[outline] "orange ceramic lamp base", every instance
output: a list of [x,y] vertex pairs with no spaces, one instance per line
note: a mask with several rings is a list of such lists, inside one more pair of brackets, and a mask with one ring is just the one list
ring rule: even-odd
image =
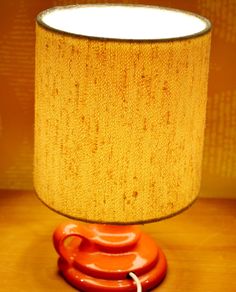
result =
[[137,291],[136,283],[128,276],[131,271],[137,275],[144,291],[151,289],[158,285],[164,279],[167,269],[167,265],[165,257],[162,251],[150,237],[141,231],[135,226],[123,226],[101,225],[94,224],[88,225],[80,225],[71,221],[71,223],[63,224],[58,227],[54,233],[54,246],[60,257],[58,262],[59,270],[68,282],[81,291],[97,292],[104,291]]

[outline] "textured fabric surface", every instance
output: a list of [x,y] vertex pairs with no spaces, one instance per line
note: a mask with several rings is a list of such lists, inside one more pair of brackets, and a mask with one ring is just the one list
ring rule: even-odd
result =
[[36,58],[36,100],[35,131],[35,166],[34,181],[36,190],[39,196],[47,205],[63,214],[88,221],[123,222],[138,222],[156,220],[173,214],[188,206],[197,196],[200,184],[202,154],[207,91],[207,84],[210,38],[210,34],[180,41],[158,42],[134,42],[104,41],[76,37],[52,32],[37,25]]
[[[38,12],[51,6],[71,4],[86,2],[85,0],[20,0],[12,0],[10,1],[0,1],[0,10],[3,11],[0,21],[0,130],[0,188],[27,189],[32,189],[33,128],[34,80],[34,60],[35,18]],[[181,0],[140,0],[126,1],[119,2],[132,2],[168,6],[192,11],[203,15],[209,18],[213,24],[211,58],[209,76],[209,83],[204,152],[202,174],[202,185],[201,196],[225,197],[236,197],[236,101],[236,84],[235,80],[236,70],[236,60],[235,56],[236,46],[236,0],[193,0],[189,1]],[[106,2],[118,2],[115,0],[106,0]],[[94,4],[97,0],[91,0]]]
[[236,198],[236,84],[235,80],[236,72],[236,60],[235,56],[236,46],[236,0],[195,0],[191,1],[179,0],[144,0],[151,4],[155,4],[189,10],[209,18],[213,24],[212,37],[211,57],[209,75],[209,84],[206,123],[205,140],[202,173],[202,181],[201,196],[214,197],[229,197]]
[[0,188],[5,189],[33,189],[32,179],[33,165],[33,135],[34,113],[34,69],[35,57],[34,53],[35,49],[35,19],[38,13],[43,10],[52,6],[65,4],[64,0],[9,0],[11,1],[2,0],[0,3],[0,10],[2,13],[0,20]]

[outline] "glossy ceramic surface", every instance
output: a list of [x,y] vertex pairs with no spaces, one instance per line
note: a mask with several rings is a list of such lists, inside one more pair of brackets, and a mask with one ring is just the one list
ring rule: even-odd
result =
[[152,288],[159,284],[165,276],[167,267],[165,256],[152,239],[148,235],[141,233],[138,227],[134,226],[90,225],[79,225],[73,222],[59,226],[54,233],[53,239],[55,248],[60,256],[58,263],[59,268],[66,280],[81,291],[136,291],[136,285],[133,280],[129,278],[128,273],[133,272],[138,276],[144,291]]

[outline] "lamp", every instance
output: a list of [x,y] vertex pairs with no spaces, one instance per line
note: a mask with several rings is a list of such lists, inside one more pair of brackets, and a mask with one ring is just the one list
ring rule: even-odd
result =
[[105,4],[101,5],[81,5],[52,8],[41,13],[37,18],[36,39],[36,84],[34,185],[39,198],[50,208],[68,217],[96,224],[80,225],[73,221],[59,226],[54,233],[54,245],[60,256],[58,264],[61,272],[71,284],[83,291],[136,291],[137,277],[144,290],[151,289],[160,283],[166,274],[166,258],[161,250],[148,235],[141,233],[135,225],[159,220],[175,215],[190,206],[195,200],[199,190],[207,90],[207,82],[210,40],[210,24],[208,20],[192,13],[161,7]]

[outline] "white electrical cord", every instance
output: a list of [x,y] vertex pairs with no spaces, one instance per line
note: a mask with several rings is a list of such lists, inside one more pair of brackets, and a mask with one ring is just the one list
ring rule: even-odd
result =
[[137,287],[137,292],[142,292],[142,286],[139,279],[136,275],[137,274],[135,274],[132,272],[130,272],[129,275],[135,282]]

